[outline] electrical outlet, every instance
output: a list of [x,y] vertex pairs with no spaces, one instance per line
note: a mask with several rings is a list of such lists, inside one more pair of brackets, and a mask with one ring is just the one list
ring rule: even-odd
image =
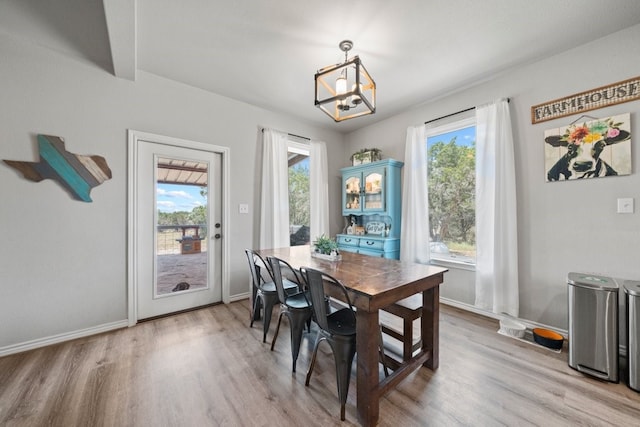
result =
[[634,211],[634,199],[632,198],[618,198],[617,201],[617,213],[633,213]]
[[241,203],[240,205],[239,203],[239,213],[242,214],[248,214],[249,212],[249,206],[250,205]]

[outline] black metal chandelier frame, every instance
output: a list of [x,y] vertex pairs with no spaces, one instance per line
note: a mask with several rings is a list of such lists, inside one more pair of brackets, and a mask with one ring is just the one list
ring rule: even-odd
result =
[[[375,113],[375,103],[376,85],[357,55],[349,59],[347,57],[348,51],[354,46],[350,40],[344,40],[339,45],[340,49],[345,52],[345,62],[321,68],[315,75],[315,106],[322,110],[336,122]],[[338,91],[336,84],[337,79],[345,79],[344,85],[347,89],[351,83],[351,90]]]

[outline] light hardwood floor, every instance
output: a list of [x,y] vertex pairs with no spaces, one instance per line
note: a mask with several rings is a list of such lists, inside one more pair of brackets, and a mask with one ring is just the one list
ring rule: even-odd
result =
[[[327,347],[323,345],[310,387],[303,386],[314,334],[305,336],[296,374],[291,374],[290,343],[285,319],[274,352],[269,351],[270,344],[261,342],[261,324],[248,329],[248,301],[242,301],[226,305],[220,305],[139,324],[134,327],[6,357],[0,359],[0,426],[302,426],[357,425],[355,384],[353,380],[347,404],[347,421],[340,422],[333,361]],[[441,306],[440,367],[435,373],[425,368],[418,370],[382,399],[380,405],[380,426],[581,426],[640,426],[640,395],[624,385],[601,382],[584,376],[568,367],[566,349],[559,354],[499,335],[496,321],[449,307]],[[272,337],[276,316],[267,340]]]

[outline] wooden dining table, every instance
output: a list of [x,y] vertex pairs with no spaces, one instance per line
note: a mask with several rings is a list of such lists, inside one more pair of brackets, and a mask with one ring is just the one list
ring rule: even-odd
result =
[[[375,257],[348,252],[342,252],[340,261],[331,261],[313,257],[309,245],[274,249],[265,249],[256,251],[263,257],[273,256],[284,260],[295,268],[306,267],[315,269],[332,276],[343,283],[356,310],[357,382],[356,387],[358,420],[364,426],[373,426],[377,424],[379,416],[379,399],[415,370],[423,366],[433,370],[438,369],[439,357],[439,288],[447,269],[435,266]],[[379,367],[379,310],[400,300],[421,292],[423,300],[421,322],[422,345],[419,351],[403,363],[387,377],[380,380]],[[344,295],[327,285],[325,290],[329,295],[338,299],[344,299]]]

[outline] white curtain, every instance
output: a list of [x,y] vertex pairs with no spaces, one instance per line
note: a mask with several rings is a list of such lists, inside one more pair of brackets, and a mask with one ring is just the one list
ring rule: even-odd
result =
[[476,306],[496,313],[505,312],[517,317],[519,313],[516,189],[513,140],[508,100],[500,100],[491,104],[476,107],[476,245],[477,253],[476,276]]
[[311,141],[310,148],[310,238],[312,243],[321,234],[330,235],[329,222],[329,217],[328,174],[328,165],[326,144],[321,141]]
[[261,207],[260,218],[260,236],[259,247],[263,249],[285,247],[290,247],[289,215],[288,165],[288,134],[270,129],[264,129],[262,135],[263,148],[262,165]]
[[402,204],[402,218],[400,259],[404,261],[423,263],[428,263],[430,259],[429,244],[428,197],[427,178],[427,158],[426,149],[425,126],[408,127],[406,138]]

